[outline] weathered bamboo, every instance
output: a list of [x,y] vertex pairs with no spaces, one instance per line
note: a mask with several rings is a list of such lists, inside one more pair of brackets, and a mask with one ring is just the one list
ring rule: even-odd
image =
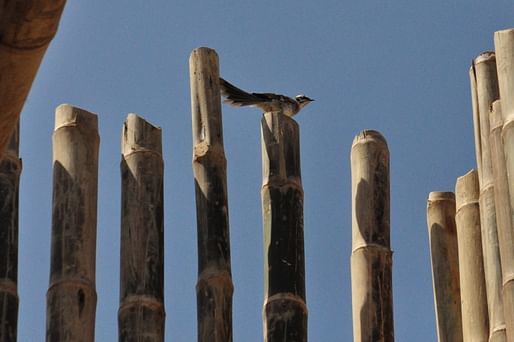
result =
[[94,341],[94,330],[96,303],[95,276],[98,161],[99,140],[97,116],[84,110],[68,105],[61,105],[56,109],[55,126],[53,137],[53,176],[54,182],[53,197],[50,285],[47,294],[47,314],[46,341],[72,341],[87,342]]
[[501,134],[503,123],[500,100],[494,101],[490,115],[490,147],[495,190],[494,192],[497,223],[502,272],[503,288],[502,295],[507,337],[508,341],[514,341],[514,232],[511,219],[509,199],[509,192],[507,175]]
[[392,252],[390,248],[390,194],[389,171],[389,152],[385,138],[379,132],[367,130],[357,135],[353,141],[351,153],[352,187],[352,244],[351,267],[353,326],[354,342],[387,342],[394,341],[392,279]]
[[122,194],[120,272],[120,306],[118,314],[119,341],[140,341],[155,342],[164,341],[165,321],[164,296],[164,235],[163,212],[163,169],[161,129],[156,127],[134,114],[129,114],[124,125],[122,135],[122,159],[121,164]]
[[479,167],[480,207],[481,228],[484,268],[486,283],[490,333],[489,341],[494,342],[506,341],[505,323],[502,296],[502,274],[497,229],[494,195],[494,179],[493,175],[489,139],[490,131],[489,116],[491,103],[499,98],[496,63],[494,52],[486,52],[481,54],[474,60],[470,69],[471,85],[476,87],[472,93],[472,98],[476,99],[478,105],[472,109],[479,111],[473,116],[478,118],[480,136],[478,138],[480,146],[476,146],[481,162]]
[[455,218],[456,207],[455,206],[455,195],[451,192],[430,192],[427,203],[427,220],[429,233],[432,267],[434,298],[436,313],[437,334],[439,342],[463,342],[462,329],[461,302],[459,276],[458,251]]
[[17,128],[12,134],[9,145],[0,163],[0,201],[2,204],[0,207],[0,342],[13,342],[17,340],[17,330],[18,308],[19,299],[17,290],[18,258],[18,214],[19,182],[22,165],[19,156],[19,122]]
[[[511,228],[507,230],[507,234],[511,235],[514,222],[514,28],[495,32],[494,37],[499,91],[501,102],[501,109],[503,122],[502,135],[504,158],[509,196]],[[504,260],[509,264],[505,264],[507,274],[503,277],[504,294],[508,296],[514,291],[514,265],[510,264],[512,259],[507,259],[510,255]],[[507,326],[509,337],[514,335],[514,304],[512,298],[505,298],[505,312],[507,320]],[[509,244],[510,240],[505,240],[504,243]]]
[[303,190],[301,180],[299,134],[299,126],[293,119],[278,112],[265,113],[261,121],[262,168],[263,178],[261,193],[262,201],[264,244],[264,305],[263,309],[264,331],[264,342],[286,341],[307,342],[307,312],[305,289],[304,234],[303,217]]
[[232,341],[232,304],[233,286],[231,275],[228,205],[227,200],[226,165],[223,143],[218,57],[214,50],[206,48],[199,48],[192,51],[189,61],[191,89],[193,136],[193,169],[195,181],[197,216],[198,244],[197,318],[198,322],[198,342],[223,342]]
[[65,4],[65,0],[40,0],[12,1],[0,1],[0,106],[1,110],[0,115],[0,155],[4,152],[12,131],[14,130],[23,106],[42,59],[49,44],[56,33],[60,18]]
[[478,173],[473,170],[457,179],[455,192],[456,198],[456,221],[458,245],[459,265],[461,296],[461,304],[463,335],[464,341],[487,341],[489,336],[489,325],[485,282],[483,264],[480,222]]

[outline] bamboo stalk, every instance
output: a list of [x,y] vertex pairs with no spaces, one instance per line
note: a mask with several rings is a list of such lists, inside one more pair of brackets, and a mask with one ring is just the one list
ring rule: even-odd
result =
[[19,182],[22,165],[19,155],[19,123],[12,135],[7,149],[0,164],[0,201],[2,204],[0,208],[0,342],[13,342],[17,340],[17,331],[18,309],[19,299],[17,290],[18,274],[18,214]]
[[389,152],[385,138],[379,132],[367,130],[357,135],[353,142],[351,152],[352,186],[352,248],[351,265],[353,328],[355,342],[385,342],[394,341],[392,278],[392,252],[390,248],[390,209]]
[[509,199],[509,192],[507,175],[501,134],[503,123],[500,100],[493,102],[491,114],[490,115],[490,146],[495,189],[494,194],[497,223],[501,260],[503,287],[502,297],[506,326],[507,341],[514,341],[514,232],[511,219]]
[[264,113],[261,123],[262,159],[263,181],[261,190],[263,218],[264,244],[264,305],[263,309],[264,329],[264,342],[286,341],[307,342],[307,312],[305,289],[305,275],[303,217],[303,190],[301,182],[299,132],[299,125],[291,118],[286,116],[279,112]]
[[504,130],[514,119],[514,40],[514,30],[513,28],[495,32],[494,39],[498,78],[499,92],[501,101],[502,113],[504,121]]
[[65,0],[28,0],[24,1],[2,1],[0,15],[0,106],[2,110],[0,114],[0,155],[3,153],[19,118],[23,106],[43,57],[50,42],[56,33],[60,18],[65,4]]
[[164,341],[165,321],[164,296],[164,235],[163,212],[163,169],[161,129],[156,127],[134,114],[129,114],[124,125],[122,135],[122,159],[121,163],[122,195],[120,266],[120,306],[118,314],[119,341],[142,341],[155,342]]
[[98,167],[98,152],[99,142],[97,116],[84,110],[68,105],[61,105],[56,109],[55,126],[53,137],[53,176],[54,182],[53,197],[50,285],[47,294],[47,314],[46,341],[74,341],[85,342],[94,341],[94,330],[96,303],[95,276],[97,197]]
[[198,342],[219,342],[232,341],[232,304],[233,286],[231,275],[229,227],[226,175],[226,162],[223,145],[221,106],[219,87],[219,77],[218,56],[214,50],[206,48],[199,48],[192,51],[189,61],[191,89],[193,136],[193,169],[195,181],[197,216],[198,246],[197,318],[198,322]]
[[495,192],[489,139],[490,131],[489,116],[491,103],[499,97],[495,54],[491,52],[486,52],[479,55],[473,62],[470,72],[471,83],[476,85],[475,94],[472,94],[472,98],[476,98],[478,106],[473,110],[479,110],[475,116],[479,117],[480,147],[476,147],[481,153],[481,163],[479,168],[480,204],[480,210],[482,243],[486,284],[490,334],[489,341],[506,341],[504,314],[502,296],[502,274],[498,239],[494,193]]
[[489,325],[484,273],[480,224],[479,196],[478,175],[475,169],[457,179],[455,192],[456,198],[456,221],[458,245],[459,265],[461,296],[461,304],[463,335],[464,341],[487,341],[489,336]]
[[439,342],[463,342],[462,329],[461,302],[459,278],[458,250],[455,219],[455,195],[451,192],[430,192],[427,203],[427,219],[430,243],[432,267],[434,298],[436,313],[437,334]]

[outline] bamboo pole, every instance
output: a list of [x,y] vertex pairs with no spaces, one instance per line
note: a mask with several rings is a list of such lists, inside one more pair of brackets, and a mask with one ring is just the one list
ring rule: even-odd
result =
[[56,33],[60,18],[65,4],[65,0],[27,0],[25,1],[0,1],[0,8],[0,106],[1,110],[0,115],[0,155],[3,153],[19,118],[23,106],[48,45]]
[[122,195],[120,270],[120,306],[118,314],[119,341],[136,341],[163,342],[165,326],[164,291],[164,235],[163,212],[163,167],[161,130],[134,114],[129,114],[124,125],[122,135],[122,159],[121,163]]
[[50,284],[47,294],[47,312],[46,341],[70,341],[87,342],[94,341],[94,330],[96,303],[95,276],[97,197],[98,167],[98,152],[99,142],[97,116],[84,110],[68,105],[61,105],[56,109],[55,126],[53,137],[53,177],[54,181],[53,196]]
[[7,149],[0,164],[0,201],[2,204],[0,208],[0,342],[13,342],[17,340],[17,331],[18,309],[19,299],[17,290],[18,270],[18,213],[19,183],[22,166],[21,160],[19,157],[19,123],[12,135]]
[[461,296],[461,304],[463,335],[464,341],[487,341],[489,336],[489,325],[483,263],[480,224],[479,197],[478,174],[475,169],[457,179],[455,192],[456,198],[456,220],[458,247]]
[[303,217],[303,190],[301,182],[299,132],[299,126],[293,119],[278,112],[265,113],[261,121],[262,168],[263,180],[261,192],[263,217],[264,247],[264,304],[263,309],[264,331],[264,342],[286,341],[307,342],[307,319],[308,313],[306,304]]
[[226,175],[226,161],[224,153],[223,143],[218,57],[214,50],[206,48],[199,48],[192,51],[189,61],[190,71],[193,135],[193,169],[195,181],[197,216],[198,246],[197,318],[198,322],[198,342],[219,342],[232,341],[232,304],[233,286],[231,274],[229,228]]
[[352,186],[352,245],[351,268],[353,325],[354,342],[387,342],[394,341],[393,311],[392,278],[392,252],[390,248],[390,196],[389,173],[389,152],[385,138],[377,131],[367,130],[358,134],[353,141],[351,152]]
[[439,342],[463,342],[462,329],[461,302],[459,278],[458,250],[455,219],[455,195],[451,192],[430,192],[427,203],[427,219],[430,243],[432,267],[434,298],[436,313],[437,334]]
[[502,140],[501,134],[503,123],[500,100],[493,102],[491,114],[490,115],[490,146],[495,189],[494,193],[496,206],[495,205],[496,213],[501,260],[503,287],[502,297],[506,325],[507,341],[514,341],[514,232],[511,219],[510,211],[508,182]]
[[506,341],[505,323],[502,296],[502,274],[498,239],[494,193],[495,192],[489,139],[490,133],[489,115],[492,102],[499,98],[495,53],[491,52],[486,52],[481,54],[474,60],[470,69],[471,84],[476,86],[471,98],[476,98],[478,106],[473,109],[479,112],[473,116],[478,116],[480,137],[478,138],[480,146],[475,147],[480,151],[481,164],[479,168],[480,206],[481,230],[485,278],[487,279],[486,284],[490,334],[489,341],[493,342],[500,341]]

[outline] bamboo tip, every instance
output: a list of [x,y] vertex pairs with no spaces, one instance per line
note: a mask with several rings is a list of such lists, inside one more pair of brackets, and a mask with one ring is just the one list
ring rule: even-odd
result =
[[55,115],[55,125],[54,130],[58,129],[65,126],[76,126],[80,125],[81,127],[97,131],[98,129],[98,117],[97,115],[86,110],[69,104],[61,104],[56,108]]
[[261,121],[262,124],[267,124],[269,127],[271,122],[277,123],[282,126],[285,125],[289,125],[293,126],[297,129],[299,127],[297,122],[292,117],[285,115],[280,112],[264,112]]
[[455,201],[455,194],[452,192],[443,192],[435,191],[429,193],[428,200],[429,202],[436,201],[443,201],[447,200],[451,201]]
[[497,36],[504,35],[514,35],[514,28],[509,28],[505,29],[499,30],[494,33],[495,39]]
[[150,150],[158,153],[162,155],[162,131],[160,127],[153,125],[135,113],[129,113],[123,127],[122,138],[122,153],[125,155],[129,154],[137,150]]
[[495,52],[491,51],[487,51],[480,53],[473,61],[474,65],[476,65],[482,63],[491,62],[495,62],[496,60]]
[[457,209],[464,205],[469,203],[478,201],[479,197],[479,186],[478,175],[477,170],[473,169],[464,175],[457,178],[455,189],[456,203]]
[[190,55],[190,62],[191,62],[195,59],[203,56],[213,58],[217,60],[218,56],[217,52],[213,49],[208,47],[199,47],[194,49],[193,49]]
[[501,108],[501,100],[496,100],[491,104],[489,120],[490,122],[490,130],[491,132],[496,129],[501,128],[503,125],[503,120]]
[[378,142],[382,143],[385,147],[387,150],[387,142],[383,135],[379,132],[375,130],[363,130],[355,136],[355,137],[352,144],[352,148],[356,145],[362,143],[374,141],[374,142]]

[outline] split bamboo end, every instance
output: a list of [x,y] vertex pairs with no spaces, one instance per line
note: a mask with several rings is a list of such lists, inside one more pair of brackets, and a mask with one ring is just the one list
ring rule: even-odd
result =
[[455,191],[456,197],[456,202],[457,212],[462,207],[466,205],[471,203],[478,202],[479,197],[478,176],[477,170],[473,169],[464,175],[457,178]]
[[122,138],[122,152],[124,156],[136,151],[149,151],[156,152],[162,156],[162,132],[161,128],[153,125],[141,117],[134,113],[129,113],[123,127]]
[[85,129],[98,130],[98,116],[95,114],[88,111],[72,105],[68,104],[61,104],[56,108],[55,117],[55,126],[54,130],[58,129],[65,126],[77,126],[80,124],[81,127]]

